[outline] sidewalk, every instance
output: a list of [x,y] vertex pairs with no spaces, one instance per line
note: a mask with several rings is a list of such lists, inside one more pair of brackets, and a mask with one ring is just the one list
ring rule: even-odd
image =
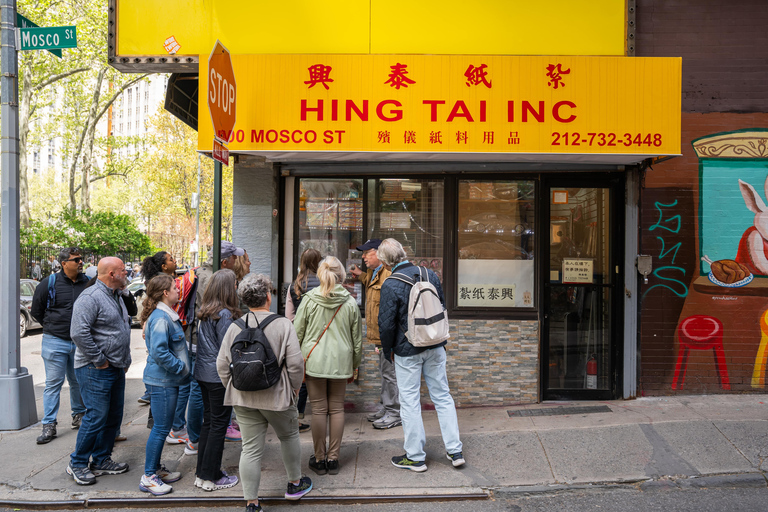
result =
[[[392,467],[390,457],[402,454],[402,428],[377,431],[365,419],[365,412],[347,413],[340,474],[317,476],[306,467],[311,451],[311,433],[302,434],[303,471],[312,478],[316,489],[306,498],[375,497],[410,496],[415,499],[432,496],[482,496],[497,491],[534,491],[597,484],[646,482],[642,485],[730,484],[766,486],[763,473],[768,467],[768,395],[710,395],[636,399],[631,401],[546,403],[521,406],[463,409],[458,414],[467,465],[455,470],[445,456],[435,411],[424,411],[429,471],[416,473]],[[123,430],[129,441],[116,444],[113,459],[130,464],[131,470],[123,475],[100,477],[96,485],[79,487],[65,472],[77,432],[68,428],[67,389],[63,390],[59,437],[47,445],[36,445],[40,424],[21,431],[0,433],[0,456],[7,463],[0,465],[0,504],[12,501],[128,500],[153,498],[137,489],[143,467],[148,409],[127,398]],[[242,485],[209,494],[193,487],[196,456],[185,456],[182,445],[166,445],[162,462],[184,474],[169,497],[199,499],[242,498]],[[277,439],[270,428],[262,468],[261,497],[283,497],[286,481]],[[240,443],[226,443],[223,465],[228,472],[238,474]],[[126,397],[139,396],[141,381],[131,380]]]

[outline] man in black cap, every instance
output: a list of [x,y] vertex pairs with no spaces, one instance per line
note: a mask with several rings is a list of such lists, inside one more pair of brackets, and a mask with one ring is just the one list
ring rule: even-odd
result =
[[380,371],[382,379],[381,394],[382,407],[377,411],[367,416],[368,421],[372,422],[375,429],[386,429],[401,425],[399,394],[395,374],[395,368],[392,361],[384,357],[381,347],[378,324],[379,308],[382,282],[391,274],[391,270],[383,266],[377,257],[377,250],[381,242],[381,239],[371,239],[355,249],[362,252],[362,256],[367,269],[365,273],[354,265],[351,271],[363,284],[366,289],[366,310],[367,340],[375,345],[375,351],[379,355]]

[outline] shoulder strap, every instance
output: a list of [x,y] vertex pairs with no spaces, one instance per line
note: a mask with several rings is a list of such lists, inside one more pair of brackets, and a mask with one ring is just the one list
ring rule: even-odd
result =
[[245,329],[247,325],[245,321],[241,318],[238,319],[233,322],[233,323],[238,326],[241,330]]
[[[421,281],[429,282],[429,276],[426,268],[425,267],[419,266],[419,277]],[[422,272],[423,269],[423,274]]]
[[46,309],[50,308],[55,302],[56,293],[55,292],[55,284],[57,273],[53,273],[49,275],[48,282],[48,298],[46,306]]
[[276,314],[272,314],[260,322],[259,323],[257,319],[257,326],[263,331],[268,324],[280,317],[280,315]]
[[403,277],[398,276],[396,273],[392,273],[387,279],[391,278],[400,281],[409,285],[412,286],[414,285],[414,282],[407,279]]
[[315,343],[307,355],[304,359],[306,366],[306,363],[311,354],[317,346],[325,333],[332,323],[339,310],[343,307],[344,303],[342,303],[337,309],[327,325],[320,335]]

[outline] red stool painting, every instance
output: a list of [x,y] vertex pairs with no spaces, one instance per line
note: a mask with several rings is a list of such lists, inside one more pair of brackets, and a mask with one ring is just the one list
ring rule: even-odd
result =
[[715,364],[721,388],[725,390],[731,390],[723,346],[723,325],[718,319],[707,315],[694,315],[688,317],[680,323],[677,332],[679,344],[679,353],[671,389],[682,389],[686,375],[689,350],[707,350],[712,349],[715,357]]

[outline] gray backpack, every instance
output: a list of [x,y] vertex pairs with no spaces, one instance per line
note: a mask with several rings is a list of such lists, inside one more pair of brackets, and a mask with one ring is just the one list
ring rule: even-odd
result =
[[430,347],[441,343],[449,338],[449,325],[447,313],[439,297],[435,286],[430,283],[427,269],[419,266],[419,274],[410,281],[397,273],[391,274],[388,279],[395,279],[411,286],[408,308],[408,330],[405,334],[409,342],[416,347]]

